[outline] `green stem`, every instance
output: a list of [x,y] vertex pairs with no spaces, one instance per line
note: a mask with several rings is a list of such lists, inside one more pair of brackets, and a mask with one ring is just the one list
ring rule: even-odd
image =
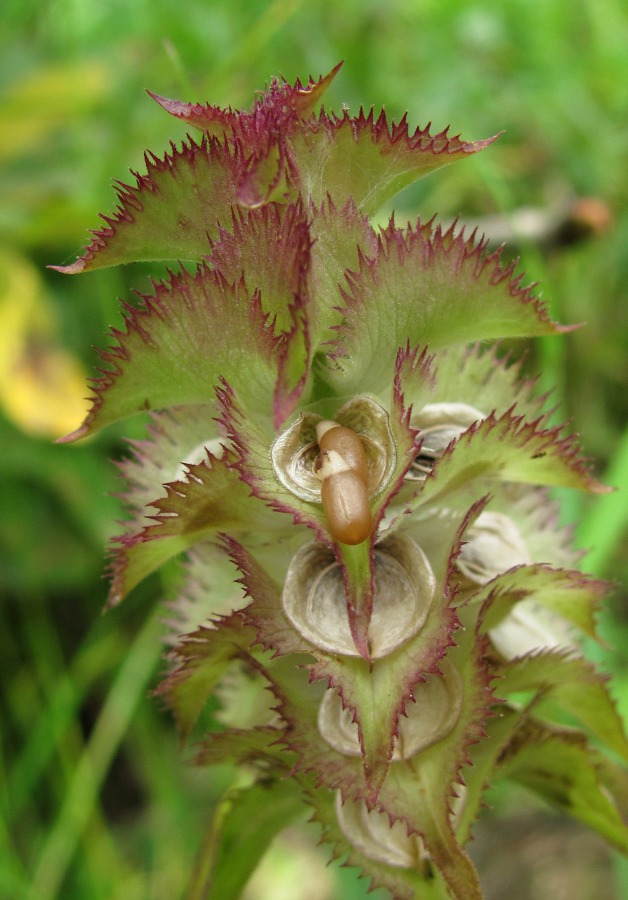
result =
[[184,900],[206,900],[210,889],[210,880],[221,834],[223,825],[231,810],[232,800],[227,796],[218,805],[205,832],[197,857],[193,873]]
[[356,545],[338,544],[339,550],[345,574],[345,588],[347,596],[349,624],[354,642],[363,658],[370,660],[370,650],[368,642],[368,631],[372,614],[373,604],[374,578],[372,543],[368,540]]

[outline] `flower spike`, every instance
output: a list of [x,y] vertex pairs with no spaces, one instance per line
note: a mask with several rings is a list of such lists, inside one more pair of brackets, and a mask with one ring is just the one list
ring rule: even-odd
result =
[[[171,709],[183,740],[199,738],[196,765],[233,763],[247,767],[246,785],[228,795],[212,828],[212,857],[198,863],[207,874],[208,900],[221,900],[236,847],[242,885],[257,859],[247,834],[274,833],[308,806],[333,851],[399,900],[481,900],[481,880],[466,850],[488,784],[510,779],[583,822],[628,854],[628,741],[604,676],[586,659],[581,637],[597,638],[595,615],[608,586],[577,571],[578,556],[550,488],[603,492],[572,435],[549,421],[552,411],[516,358],[516,338],[566,335],[572,328],[554,323],[535,289],[479,235],[433,220],[375,228],[372,218],[395,194],[419,178],[489,147],[496,138],[477,141],[389,120],[384,111],[333,114],[319,105],[338,68],[327,75],[304,83],[274,79],[245,111],[152,97],[180,122],[201,132],[162,155],[145,154],[146,171],[117,186],[117,205],[76,262],[55,268],[66,274],[139,261],[162,261],[175,268],[125,309],[125,327],[112,330],[86,419],[62,441],[73,441],[137,414],[148,418],[148,433],[119,465],[128,520],[112,546],[110,606],[117,603],[144,578],[181,555],[182,578],[168,600],[168,669],[158,693]],[[261,811],[270,803],[278,805],[269,827]]]

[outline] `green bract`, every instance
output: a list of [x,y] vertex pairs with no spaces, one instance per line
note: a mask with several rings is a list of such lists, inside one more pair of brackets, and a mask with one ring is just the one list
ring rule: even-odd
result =
[[[255,773],[251,788],[232,793],[217,838],[208,897],[235,897],[273,834],[309,804],[327,842],[397,898],[480,898],[479,880],[465,849],[487,784],[502,777],[519,782],[628,851],[628,834],[620,802],[628,787],[624,769],[604,756],[603,746],[628,763],[628,743],[604,682],[580,652],[580,634],[595,635],[593,612],[606,586],[577,571],[567,532],[558,529],[550,485],[599,492],[571,437],[549,424],[543,401],[496,344],[479,346],[481,341],[561,333],[533,292],[476,237],[432,222],[374,230],[368,219],[399,190],[421,176],[489,146],[398,124],[362,111],[354,118],[315,111],[336,71],[308,85],[273,82],[248,113],[154,98],[169,112],[202,132],[162,158],[146,156],[146,173],[119,188],[119,207],[68,273],[143,260],[171,260],[176,268],[132,309],[103,357],[108,367],[96,383],[90,413],[69,441],[149,409],[148,436],[122,465],[129,511],[127,531],[114,543],[112,604],[165,561],[185,551],[185,580],[171,612],[170,669],[160,689],[185,737],[194,730],[211,694],[222,700],[221,729],[203,737],[198,763],[242,762]],[[335,518],[363,492],[371,509],[370,536],[353,544],[340,543]],[[321,422],[346,427],[363,449],[367,472],[356,475],[341,451],[322,450]],[[264,838],[246,841],[244,825],[265,830]],[[229,846],[241,846],[235,878]],[[341,512],[320,498],[323,485]]]

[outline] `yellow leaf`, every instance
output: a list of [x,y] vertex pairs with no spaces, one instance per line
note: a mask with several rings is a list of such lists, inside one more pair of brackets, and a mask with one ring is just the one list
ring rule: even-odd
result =
[[87,405],[84,397],[86,376],[80,362],[64,348],[58,337],[58,322],[47,299],[43,282],[34,266],[18,252],[3,249],[0,253],[0,403],[6,415],[20,430],[37,437],[56,438],[73,429],[84,417]]

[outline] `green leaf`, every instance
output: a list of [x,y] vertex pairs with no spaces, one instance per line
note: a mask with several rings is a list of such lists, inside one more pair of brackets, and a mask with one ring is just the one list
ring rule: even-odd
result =
[[485,490],[490,480],[565,487],[600,492],[607,490],[591,477],[581,456],[574,436],[561,437],[561,428],[539,428],[539,420],[530,422],[508,410],[498,418],[492,413],[470,427],[456,440],[451,443],[416,494],[411,504],[412,509],[424,504],[441,504],[446,497],[448,501],[476,479],[483,479]]
[[390,418],[398,451],[401,461],[395,475],[403,477],[416,456],[418,430],[410,425],[414,406],[419,409],[433,400],[435,387],[434,364],[434,356],[428,355],[427,348],[411,348],[408,343],[405,348],[400,348],[395,359],[394,375],[391,404],[395,412]]
[[334,338],[334,328],[342,323],[342,314],[338,308],[342,303],[341,286],[345,285],[345,272],[357,270],[362,256],[373,256],[377,250],[376,234],[369,224],[368,218],[358,211],[351,198],[343,206],[336,206],[332,197],[328,196],[319,208],[311,207],[312,216],[310,225],[312,242],[310,278],[315,301],[312,305],[310,324],[313,348]]
[[221,616],[228,616],[248,602],[237,581],[237,571],[222,547],[210,539],[197,543],[186,552],[186,557],[181,566],[181,577],[176,580],[173,592],[175,596],[167,602],[167,618],[165,622],[170,631],[165,637],[166,645],[173,646],[185,635],[198,630],[201,625],[216,620]]
[[142,527],[151,524],[152,501],[161,494],[165,483],[181,480],[186,476],[187,464],[196,464],[206,459],[209,453],[220,454],[220,437],[216,422],[209,414],[207,404],[183,406],[152,414],[147,429],[148,435],[144,440],[128,441],[133,455],[116,463],[125,484],[120,494],[130,518],[126,523],[128,534],[134,534]]
[[201,891],[201,884],[196,897],[208,900],[238,900],[242,895],[242,891],[275,836],[303,814],[304,807],[299,795],[298,787],[293,781],[272,779],[259,781],[247,788],[230,790],[221,800],[215,814],[209,844],[201,848],[208,859],[200,859],[199,863],[205,874],[205,889]]
[[[498,344],[490,347],[480,344],[469,346],[460,345],[437,351],[434,357],[435,378],[431,403],[453,402],[462,403],[478,408],[486,414],[492,412],[503,413],[516,402],[518,410],[535,419],[540,413],[546,397],[533,395],[537,379],[523,377],[521,362],[512,361]],[[422,405],[416,403],[412,390],[412,382],[408,382],[405,389],[407,401],[413,404],[417,413]]]
[[559,333],[562,328],[550,320],[543,306],[529,288],[520,288],[521,277],[514,277],[514,264],[502,268],[499,252],[485,255],[486,243],[476,244],[453,226],[445,233],[431,222],[402,232],[392,224],[381,234],[377,254],[371,259],[362,259],[358,273],[349,277],[349,287],[345,293],[344,322],[331,349],[331,356],[341,370],[329,373],[329,380],[339,392],[380,391],[389,382],[398,348],[429,345],[430,352],[445,346],[481,340]]
[[463,771],[464,781],[466,788],[464,802],[456,822],[456,836],[464,847],[472,836],[472,827],[481,810],[485,791],[494,780],[496,763],[504,749],[510,741],[524,713],[502,705],[493,707],[491,716],[485,720],[485,739],[477,742],[469,747],[467,763]]
[[243,279],[250,294],[259,290],[262,310],[272,323],[276,335],[289,331],[295,326],[289,310],[293,303],[307,291],[306,279],[309,265],[311,242],[309,223],[300,202],[288,206],[272,203],[253,210],[239,210],[233,214],[230,231],[221,227],[208,252],[207,261],[212,268],[220,272],[226,281],[236,283]]
[[590,637],[596,636],[594,615],[600,600],[608,591],[608,584],[591,578],[576,570],[569,571],[557,569],[541,564],[535,564],[518,567],[495,578],[472,596],[471,602],[482,604],[480,632],[485,633],[498,625],[520,601],[530,599],[575,625]]
[[452,803],[454,785],[461,784],[461,769],[467,758],[467,748],[485,736],[484,724],[490,713],[490,706],[494,699],[489,686],[490,677],[484,659],[486,649],[484,641],[477,639],[472,628],[457,632],[457,647],[449,651],[447,657],[456,667],[464,687],[464,696],[459,718],[451,732],[440,741],[402,762],[392,764],[378,800],[378,808],[394,819],[401,819],[410,830],[420,833],[431,857],[456,897],[482,898],[476,871],[455,835],[455,814]]
[[267,775],[286,777],[292,774],[292,766],[295,760],[293,755],[282,745],[283,729],[272,725],[261,725],[253,728],[230,728],[224,731],[210,733],[198,746],[198,750],[194,757],[194,764],[202,766],[212,766],[218,764],[237,765],[251,767]]
[[458,136],[448,137],[447,129],[432,136],[428,126],[410,134],[405,116],[398,124],[389,124],[383,110],[376,120],[372,109],[366,116],[362,109],[354,119],[346,111],[342,117],[321,115],[308,120],[290,137],[289,145],[298,174],[300,193],[320,206],[328,192],[339,205],[352,198],[359,210],[370,216],[377,212],[385,202],[411,183],[435,170],[487,147],[494,141],[496,136],[479,142],[463,142]]
[[231,210],[236,201],[236,185],[243,163],[241,153],[208,137],[198,144],[191,139],[177,150],[172,144],[172,153],[161,159],[151,154],[145,156],[147,175],[134,174],[136,179],[135,187],[120,183],[118,189],[119,206],[113,216],[103,216],[106,228],[94,232],[94,238],[80,259],[68,266],[53,266],[57,271],[70,274],[133,262],[151,260],[200,262],[209,249],[208,238],[217,236],[219,223],[231,222]]
[[555,807],[581,821],[599,833],[624,853],[628,853],[628,830],[613,799],[609,794],[598,765],[599,754],[588,746],[582,735],[572,731],[553,729],[531,719],[522,725],[500,761],[499,776],[512,779],[528,788]]
[[311,77],[304,86],[298,78],[294,85],[289,85],[285,80],[273,79],[268,89],[258,96],[251,112],[221,108],[210,104],[190,103],[167,99],[148,91],[149,95],[168,112],[185,123],[213,136],[223,137],[230,134],[242,136],[262,130],[265,124],[268,131],[277,131],[269,127],[280,121],[284,126],[294,122],[295,118],[304,118],[311,114],[332,82],[342,65],[341,61],[326,75],[314,81]]
[[249,487],[240,479],[234,465],[234,454],[226,451],[220,459],[208,454],[206,462],[187,466],[187,478],[163,484],[167,496],[152,500],[149,505],[157,511],[150,518],[155,521],[140,530],[113,540],[120,546],[114,548],[111,568],[113,577],[109,601],[110,605],[115,605],[144,578],[165,562],[198,542],[214,536],[220,532],[238,532],[255,528],[265,533],[274,526],[281,528],[284,523],[265,506],[250,495]]
[[113,366],[95,383],[92,407],[82,426],[62,440],[71,441],[92,433],[114,422],[146,410],[186,404],[208,404],[207,416],[209,420],[217,386],[222,378],[236,386],[242,402],[261,419],[273,419],[272,399],[278,372],[277,354],[278,343],[269,330],[257,294],[251,298],[243,285],[228,284],[216,273],[202,265],[194,276],[184,271],[156,285],[154,296],[143,298],[144,306],[129,311],[125,332],[112,330],[118,345],[100,355]]
[[290,135],[298,128],[303,118],[311,114],[339,69],[339,64],[329,74],[315,82],[311,79],[304,87],[298,79],[294,86],[273,78],[268,89],[260,94],[250,112],[221,109],[217,106],[184,103],[151,95],[165,109],[176,117],[223,141],[225,148],[235,146],[239,152],[241,164],[234,182],[238,202],[249,208],[255,208],[275,199],[295,198],[295,161],[288,145]]
[[234,447],[239,458],[236,464],[242,480],[246,482],[254,496],[264,501],[273,509],[286,515],[284,520],[287,524],[291,515],[294,524],[307,525],[314,530],[321,539],[325,535],[326,521],[321,504],[303,500],[285,486],[279,478],[274,468],[269,450],[273,439],[255,421],[248,417],[245,408],[234,391],[227,385],[217,392],[222,413],[220,421]]
[[539,693],[534,709],[538,716],[547,705],[544,701],[550,701],[550,706],[557,704],[587,728],[599,739],[628,763],[628,740],[625,734],[623,724],[607,688],[607,678],[596,671],[591,663],[579,656],[570,655],[568,651],[549,651],[528,656],[500,665],[499,694],[505,696],[512,692],[535,690]]
[[210,627],[205,625],[179,642],[172,655],[177,665],[160,685],[158,692],[164,698],[174,713],[182,740],[188,737],[201,711],[231,662],[235,659],[248,657],[247,651],[254,638],[254,632],[244,627],[241,618],[237,612],[229,618],[224,618]]

